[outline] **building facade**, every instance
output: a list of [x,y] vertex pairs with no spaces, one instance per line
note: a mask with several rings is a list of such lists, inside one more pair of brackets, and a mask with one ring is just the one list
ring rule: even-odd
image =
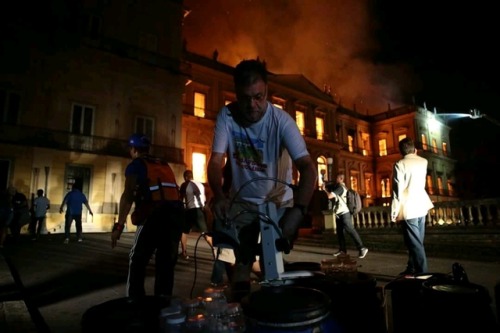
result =
[[[211,58],[193,54],[186,50],[181,37],[182,19],[186,12],[181,1],[171,0],[102,1],[82,0],[76,4],[54,1],[58,6],[33,8],[33,14],[14,15],[1,22],[2,48],[0,67],[0,188],[12,185],[29,197],[42,187],[52,204],[47,221],[47,232],[64,232],[64,216],[58,212],[60,203],[73,184],[79,185],[88,198],[94,214],[91,219],[84,208],[83,224],[84,232],[105,232],[110,230],[117,215],[119,198],[123,190],[125,168],[130,160],[126,143],[130,133],[141,132],[152,138],[154,154],[165,158],[172,166],[180,184],[184,169],[192,169],[196,180],[207,183],[206,166],[209,157],[216,115],[223,105],[235,100],[231,67],[218,61],[216,51]],[[270,73],[269,78],[269,101],[294,117],[318,166],[318,190],[310,204],[311,218],[305,226],[323,229],[321,212],[327,204],[324,194],[319,189],[323,181],[333,181],[336,173],[345,172],[348,185],[361,193],[365,206],[387,205],[391,196],[390,180],[393,164],[399,157],[397,142],[406,135],[415,138],[421,149],[421,154],[429,160],[428,189],[434,200],[454,200],[454,160],[450,157],[449,128],[435,119],[431,111],[412,105],[372,115],[362,115],[337,103],[327,89],[320,89],[302,75]],[[294,172],[295,181],[301,176]],[[130,222],[127,229],[134,230]]]
[[136,1],[43,1],[33,4],[30,11],[3,7],[5,14],[12,9],[12,16],[1,22],[2,48],[0,67],[0,113],[1,117],[0,162],[0,184],[3,189],[10,184],[28,197],[41,187],[53,204],[47,220],[47,231],[62,232],[64,228],[64,216],[57,211],[64,196],[74,184],[80,185],[95,214],[92,220],[84,208],[83,221],[84,231],[110,231],[117,215],[119,198],[123,188],[125,168],[130,159],[126,143],[129,136],[135,132],[142,132],[152,137],[153,153],[166,158],[180,176],[184,168],[181,142],[182,94],[187,68],[181,62],[182,43],[181,26],[184,10],[181,1],[170,0]]
[[[415,105],[406,106],[372,115],[362,115],[338,104],[327,90],[321,90],[302,75],[270,73],[268,98],[271,103],[280,107],[294,118],[306,141],[309,150],[318,167],[318,190],[310,204],[313,217],[309,224],[314,228],[322,229],[321,210],[325,209],[324,193],[319,190],[323,181],[334,181],[336,173],[344,173],[347,179],[346,183],[362,195],[364,206],[388,205],[392,194],[391,183],[392,168],[395,162],[401,158],[398,147],[398,142],[405,137],[412,137],[416,141],[420,155],[430,160],[427,179],[427,190],[434,201],[456,200],[454,187],[454,173],[456,161],[450,157],[449,128],[438,119],[433,112]],[[215,119],[222,106],[235,100],[235,96],[232,79],[232,68],[218,61],[216,50],[211,58],[205,57],[186,51],[184,56],[191,69],[191,76],[186,82],[186,88],[183,97],[183,147],[185,147],[185,164],[194,171],[195,179],[206,183],[206,162],[209,157]],[[300,177],[295,173],[295,181]]]

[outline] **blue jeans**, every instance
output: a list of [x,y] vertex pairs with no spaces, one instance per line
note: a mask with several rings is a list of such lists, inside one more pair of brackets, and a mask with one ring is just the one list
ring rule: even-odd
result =
[[70,231],[73,220],[75,221],[76,230],[77,238],[81,238],[82,234],[82,216],[81,214],[77,214],[71,215],[73,214],[66,213],[65,218],[65,238],[69,239],[70,235]]
[[345,233],[349,234],[354,242],[357,249],[360,250],[364,247],[360,237],[356,230],[355,230],[354,226],[352,222],[352,215],[348,212],[341,215],[336,215],[336,227],[337,237],[339,245],[339,250],[347,253],[346,246]]
[[407,271],[417,273],[426,273],[428,270],[426,255],[424,246],[425,226],[425,216],[406,220],[401,223],[403,232],[404,240],[406,246],[409,254],[407,266]]

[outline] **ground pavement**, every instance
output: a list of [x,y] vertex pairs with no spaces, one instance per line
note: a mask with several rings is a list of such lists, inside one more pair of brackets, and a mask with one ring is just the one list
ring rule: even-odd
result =
[[[0,333],[16,332],[81,333],[81,318],[86,310],[98,304],[124,296],[128,264],[128,255],[134,234],[130,233],[123,234],[116,248],[111,250],[110,233],[84,234],[84,242],[78,243],[73,237],[68,245],[63,244],[64,236],[60,234],[43,235],[36,241],[32,241],[26,234],[15,244],[7,244],[0,259]],[[180,259],[176,268],[175,295],[184,298],[199,296],[208,285],[213,261],[209,245],[195,233],[191,233],[188,238],[189,260]],[[357,261],[358,271],[373,276],[381,287],[394,280],[405,267],[406,257],[400,254],[369,252],[364,260],[356,258],[357,252],[352,248],[348,253]],[[500,261],[484,262],[479,258],[475,261],[459,261],[466,271],[470,282],[483,286],[489,291],[491,298],[495,296],[494,289],[500,282]],[[284,259],[289,262],[308,262],[319,263],[322,259],[332,259],[333,248],[324,248],[297,245],[289,255],[285,255]],[[428,260],[430,272],[443,273],[450,273],[452,265],[457,261],[452,258],[432,258]],[[153,277],[154,272],[152,264],[148,270],[146,288],[148,293],[152,295]],[[491,304],[496,314],[496,304],[494,299]]]

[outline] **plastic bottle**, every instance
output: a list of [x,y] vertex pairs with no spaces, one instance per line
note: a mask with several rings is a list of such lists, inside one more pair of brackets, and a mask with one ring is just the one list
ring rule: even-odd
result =
[[203,314],[198,314],[198,315],[187,318],[186,325],[185,323],[187,333],[202,333],[209,332],[208,327],[208,321],[207,317]]
[[164,333],[184,333],[186,332],[186,328],[185,324],[186,318],[185,314],[181,313],[176,313],[178,314],[173,314],[166,317],[166,323]]
[[159,316],[159,327],[161,332],[165,331],[167,326],[167,318],[173,315],[180,314],[181,314],[181,307],[177,305],[171,305],[171,306],[161,309]]
[[226,311],[227,325],[226,323],[228,333],[241,333],[245,332],[246,328],[246,319],[240,304],[241,303],[234,303],[228,303],[226,307]]

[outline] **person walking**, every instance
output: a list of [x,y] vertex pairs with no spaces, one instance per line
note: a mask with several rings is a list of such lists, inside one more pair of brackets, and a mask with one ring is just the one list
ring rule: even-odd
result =
[[44,189],[37,189],[37,196],[33,202],[33,212],[34,216],[31,220],[30,230],[31,232],[32,240],[36,240],[40,234],[46,219],[46,214],[48,209],[50,209],[50,201],[44,194]]
[[333,254],[333,256],[346,255],[347,251],[345,235],[347,233],[353,240],[358,251],[358,258],[365,258],[368,252],[368,248],[364,246],[360,237],[353,224],[353,218],[347,205],[347,188],[345,184],[345,174],[338,174],[336,178],[336,182],[334,185],[330,184],[326,185],[323,183],[322,188],[327,194],[328,198],[335,201],[334,206],[337,240],[338,240],[339,250]]
[[[199,231],[203,233],[208,231],[208,229],[204,212],[204,208],[206,203],[205,191],[202,183],[193,180],[193,172],[190,170],[186,170],[183,175],[185,181],[181,185],[180,190],[181,200],[183,200],[186,209],[185,216],[185,224],[181,238],[181,256],[185,259],[189,259],[187,252],[187,236],[195,225]],[[204,238],[212,248],[212,237],[204,234]]]
[[428,265],[424,246],[425,228],[425,219],[428,212],[434,206],[425,188],[428,162],[425,158],[418,156],[414,141],[410,138],[404,138],[399,143],[399,149],[403,158],[396,162],[393,168],[391,214],[391,221],[400,223],[402,229],[404,242],[408,250],[408,259],[406,269],[399,275],[416,274],[428,272]]
[[29,223],[29,217],[30,215],[29,210],[29,206],[26,195],[19,191],[14,187],[9,187],[10,194],[12,198],[12,202],[13,214],[12,219],[9,225],[10,230],[13,242],[15,242],[20,238],[21,229],[24,225]]
[[75,182],[72,186],[72,190],[66,194],[61,204],[59,212],[62,214],[64,210],[64,205],[66,205],[65,224],[65,237],[64,244],[68,244],[70,240],[70,233],[71,227],[73,220],[75,221],[76,233],[78,243],[83,241],[82,234],[82,217],[83,205],[87,208],[91,216],[93,216],[92,210],[88,202],[87,198]]
[[[292,247],[312,196],[317,178],[317,170],[295,121],[288,113],[276,107],[268,101],[267,69],[264,62],[257,60],[242,60],[234,70],[233,77],[237,101],[224,106],[217,115],[211,156],[208,163],[208,182],[214,194],[212,209],[215,218],[224,221],[242,211],[251,210],[255,211],[259,205],[274,203],[277,208],[276,221],[280,226],[283,236],[279,241],[279,250],[288,253]],[[250,278],[251,268],[259,253],[258,242],[260,231],[259,217],[255,214],[241,214],[238,218],[232,220],[240,245],[234,249],[236,260],[231,281],[234,300],[236,301],[250,289]],[[226,196],[222,188],[223,172],[226,156],[231,172],[231,184],[229,196]],[[292,160],[301,176],[295,194],[291,187],[280,182],[290,184],[292,180]],[[248,182],[257,178],[275,179],[279,181],[260,181]],[[232,200],[237,194],[237,200]]]
[[13,204],[12,197],[14,193],[10,187],[3,190],[0,194],[0,248],[3,248],[8,231],[8,227],[12,221],[13,215]]
[[[175,177],[168,163],[149,154],[150,140],[142,134],[133,134],[129,139],[129,149],[132,160],[126,168],[124,190],[120,198],[118,222],[113,225],[111,237],[111,248],[115,247],[120,237],[132,206],[135,202],[135,210],[132,214],[132,223],[137,226],[134,242],[130,251],[126,293],[126,297],[143,297],[146,293],[145,288],[146,268],[151,258],[155,253],[155,273],[154,296],[171,296],[173,291],[175,266],[178,258],[178,249],[184,222],[184,210],[178,187],[175,181]],[[159,180],[150,184],[149,179]]]

